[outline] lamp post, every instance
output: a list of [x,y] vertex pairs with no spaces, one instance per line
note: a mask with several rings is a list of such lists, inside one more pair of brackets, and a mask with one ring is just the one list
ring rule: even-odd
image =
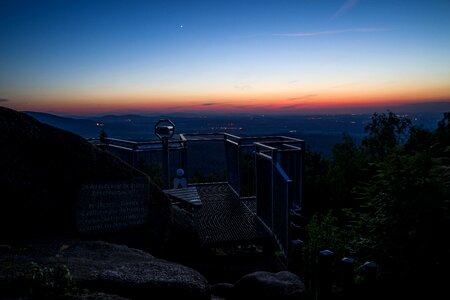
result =
[[171,120],[167,119],[160,119],[155,125],[155,135],[160,139],[162,143],[163,159],[163,172],[164,188],[167,189],[170,187],[169,166],[169,139],[174,135],[175,131],[175,124]]

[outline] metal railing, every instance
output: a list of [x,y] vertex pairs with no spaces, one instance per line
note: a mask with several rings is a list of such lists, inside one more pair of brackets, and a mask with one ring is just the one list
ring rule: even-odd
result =
[[298,139],[295,144],[282,141],[255,142],[256,178],[256,198],[257,214],[268,228],[274,235],[281,249],[287,258],[291,241],[290,232],[290,213],[294,210],[300,210],[302,201],[302,189],[304,142]]
[[[169,139],[169,176],[173,178],[177,168],[183,168],[187,179],[191,182],[199,172],[205,171],[205,167],[210,172],[216,172],[220,181],[227,181],[232,190],[240,197],[256,197],[256,214],[268,229],[272,232],[285,255],[289,253],[290,236],[289,229],[291,211],[301,209],[303,198],[303,163],[305,147],[305,141],[289,137],[279,136],[242,137],[224,133],[191,133],[189,134],[179,134],[177,138]],[[97,139],[90,139],[91,143],[97,144],[104,149],[112,153],[136,167],[142,162],[160,164],[162,160],[162,151],[161,142],[156,140],[147,142],[135,142],[109,138],[101,140]]]
[[[106,138],[102,139],[96,138],[90,138],[89,141],[112,153],[133,166],[138,166],[138,161],[161,161],[162,150],[161,141],[155,140],[144,142],[137,142],[131,141],[112,138]],[[170,140],[170,150],[179,150],[185,147],[182,140]]]
[[[169,173],[173,178],[177,168],[183,168],[188,179],[192,179],[195,174],[201,173],[207,168],[209,172],[217,173],[222,181],[226,180],[240,197],[256,196],[255,188],[254,153],[259,142],[268,145],[290,145],[294,146],[304,143],[302,140],[281,136],[241,137],[225,133],[190,133],[188,134],[179,134],[177,138],[169,140]],[[99,138],[87,139],[93,143],[112,153],[133,166],[138,167],[142,162],[161,165],[162,157],[162,151],[161,142],[157,140],[142,142],[136,142],[111,138],[105,138],[101,142]],[[290,162],[286,161],[282,168],[301,168],[301,161],[295,166],[289,167]],[[300,173],[296,178],[302,178]],[[300,187],[297,192],[301,192]]]

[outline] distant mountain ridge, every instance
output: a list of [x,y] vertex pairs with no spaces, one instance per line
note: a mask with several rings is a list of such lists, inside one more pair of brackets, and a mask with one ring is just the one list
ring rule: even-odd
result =
[[[119,181],[144,175],[119,159],[98,148],[94,147],[84,139],[70,132],[37,121],[28,115],[12,110],[0,107],[0,127],[3,131],[0,135],[0,182],[0,239],[9,234],[18,234],[19,232],[25,236],[37,229],[42,229],[49,233],[54,232],[68,234],[74,232],[74,216],[73,211],[81,185],[87,183]],[[49,119],[62,121],[57,117],[45,116]]]
[[79,119],[59,116],[52,114],[39,112],[25,111],[27,115],[31,116],[41,122],[58,128],[72,132],[82,136],[87,136],[91,135],[94,130],[97,131],[97,125],[95,121],[88,119]]
[[[240,136],[283,135],[304,139],[311,150],[320,152],[330,157],[333,145],[341,141],[342,133],[347,133],[359,143],[365,134],[364,129],[370,120],[372,114],[322,115],[251,115],[247,114],[231,115],[205,115],[177,114],[168,116],[158,115],[147,116],[135,114],[98,116],[74,118],[38,112],[25,112],[29,115],[44,123],[72,132],[87,138],[99,137],[100,130],[104,129],[109,137],[129,140],[142,141],[155,140],[154,125],[161,118],[170,118],[176,125],[176,133],[198,133],[226,132]],[[428,129],[434,129],[442,116],[441,112],[424,112],[420,113],[407,114],[415,125]]]

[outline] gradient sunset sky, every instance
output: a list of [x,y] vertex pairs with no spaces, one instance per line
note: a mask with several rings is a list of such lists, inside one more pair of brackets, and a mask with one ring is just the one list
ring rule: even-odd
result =
[[450,1],[345,0],[247,1],[40,1],[1,0],[0,8],[0,105],[17,109],[76,114],[103,113],[200,111],[208,112],[303,113],[331,110],[352,112],[355,108],[390,107],[406,103],[450,101]]

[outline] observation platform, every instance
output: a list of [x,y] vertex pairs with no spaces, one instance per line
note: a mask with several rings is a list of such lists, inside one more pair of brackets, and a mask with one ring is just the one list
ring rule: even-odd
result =
[[233,243],[238,244],[243,243],[248,244],[257,243],[270,238],[270,234],[265,229],[254,212],[250,208],[255,206],[256,200],[254,197],[243,200],[236,195],[227,183],[213,183],[211,184],[200,184],[196,186],[202,205],[195,209],[193,215],[194,219],[194,223],[198,231],[201,245],[208,246],[220,245]]
[[169,189],[163,190],[169,197],[172,201],[172,204],[178,204],[182,206],[187,208],[191,211],[194,209],[203,206],[196,187],[186,187],[188,188],[183,188]]
[[[292,211],[301,211],[303,195],[303,178],[305,142],[299,139],[283,136],[249,136],[241,137],[227,133],[189,133],[159,141],[137,142],[107,138],[101,139],[91,139],[90,141],[136,167],[158,168],[163,161],[167,161],[161,167],[166,194],[172,199],[172,203],[179,205],[191,212],[200,238],[200,243],[205,246],[226,245],[246,245],[265,243],[267,239],[275,240],[286,257],[289,253],[289,246],[293,237],[290,228]],[[171,189],[170,180],[174,178],[178,168],[182,168],[185,172],[187,182],[201,182],[210,181],[209,175],[222,183],[212,183],[192,184],[181,190]]]

